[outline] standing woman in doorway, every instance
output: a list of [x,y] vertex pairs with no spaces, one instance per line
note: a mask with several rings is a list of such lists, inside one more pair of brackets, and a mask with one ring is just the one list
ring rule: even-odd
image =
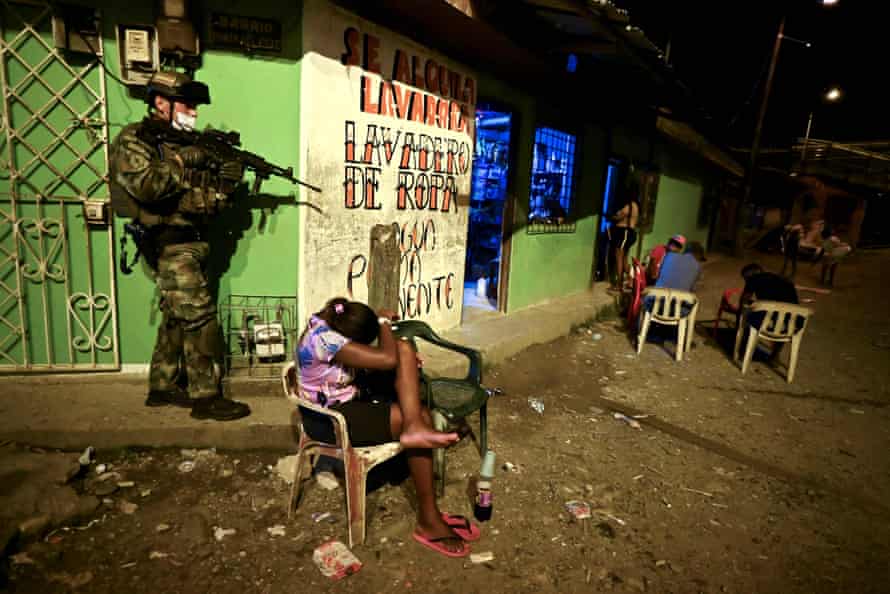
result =
[[622,198],[615,213],[610,217],[611,223],[607,230],[611,255],[611,260],[615,274],[611,290],[620,291],[624,285],[624,278],[627,268],[627,255],[637,238],[637,229],[640,211],[640,206],[637,198],[638,186],[635,182],[631,182]]

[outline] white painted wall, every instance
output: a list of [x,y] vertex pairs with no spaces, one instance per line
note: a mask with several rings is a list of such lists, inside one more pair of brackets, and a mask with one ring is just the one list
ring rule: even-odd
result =
[[[320,210],[304,209],[301,223],[299,308],[304,318],[337,295],[366,301],[370,230],[375,224],[397,222],[403,228],[400,308],[404,318],[422,319],[441,331],[460,324],[474,132],[476,76],[465,67],[384,28],[374,25],[322,0],[304,1],[303,57],[301,67],[301,177],[324,189],[311,197]],[[410,80],[410,84],[392,80],[396,78]],[[426,188],[417,196],[417,187]]]

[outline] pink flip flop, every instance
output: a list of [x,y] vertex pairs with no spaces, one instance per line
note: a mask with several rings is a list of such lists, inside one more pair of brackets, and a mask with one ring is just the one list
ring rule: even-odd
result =
[[467,518],[462,515],[453,515],[443,511],[442,517],[446,524],[451,528],[453,532],[463,540],[467,542],[477,541],[481,536],[481,530]]
[[470,547],[466,542],[462,542],[462,548],[458,551],[449,551],[441,542],[455,537],[449,536],[432,538],[421,535],[413,531],[412,536],[417,542],[434,551],[448,557],[457,558],[465,557],[470,554]]

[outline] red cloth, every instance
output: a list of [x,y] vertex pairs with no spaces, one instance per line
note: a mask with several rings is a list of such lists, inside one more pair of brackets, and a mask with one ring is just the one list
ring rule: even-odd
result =
[[628,308],[627,322],[633,327],[639,314],[642,300],[642,293],[646,286],[646,282],[645,273],[641,264],[636,258],[632,258],[632,287],[631,302]]
[[[649,254],[649,262],[647,267],[647,271],[648,280],[654,283],[658,276],[663,260],[667,253],[667,246],[661,243],[652,249]],[[650,271],[653,274],[648,274]]]

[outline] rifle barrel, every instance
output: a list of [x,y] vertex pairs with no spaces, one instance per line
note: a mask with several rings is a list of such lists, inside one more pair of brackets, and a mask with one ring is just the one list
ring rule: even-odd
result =
[[[321,188],[298,179],[294,176],[292,167],[284,168],[273,164],[267,161],[261,156],[247,151],[240,148],[240,135],[236,132],[224,132],[216,130],[208,130],[203,132],[195,131],[176,130],[166,124],[156,120],[148,119],[143,140],[151,141],[153,136],[155,140],[169,141],[185,145],[202,145],[210,152],[216,154],[217,158],[227,159],[231,158],[240,161],[244,167],[254,171],[257,179],[261,182],[271,176],[281,177],[291,182],[305,187],[315,192],[322,192]],[[260,188],[255,184],[255,193]]]

